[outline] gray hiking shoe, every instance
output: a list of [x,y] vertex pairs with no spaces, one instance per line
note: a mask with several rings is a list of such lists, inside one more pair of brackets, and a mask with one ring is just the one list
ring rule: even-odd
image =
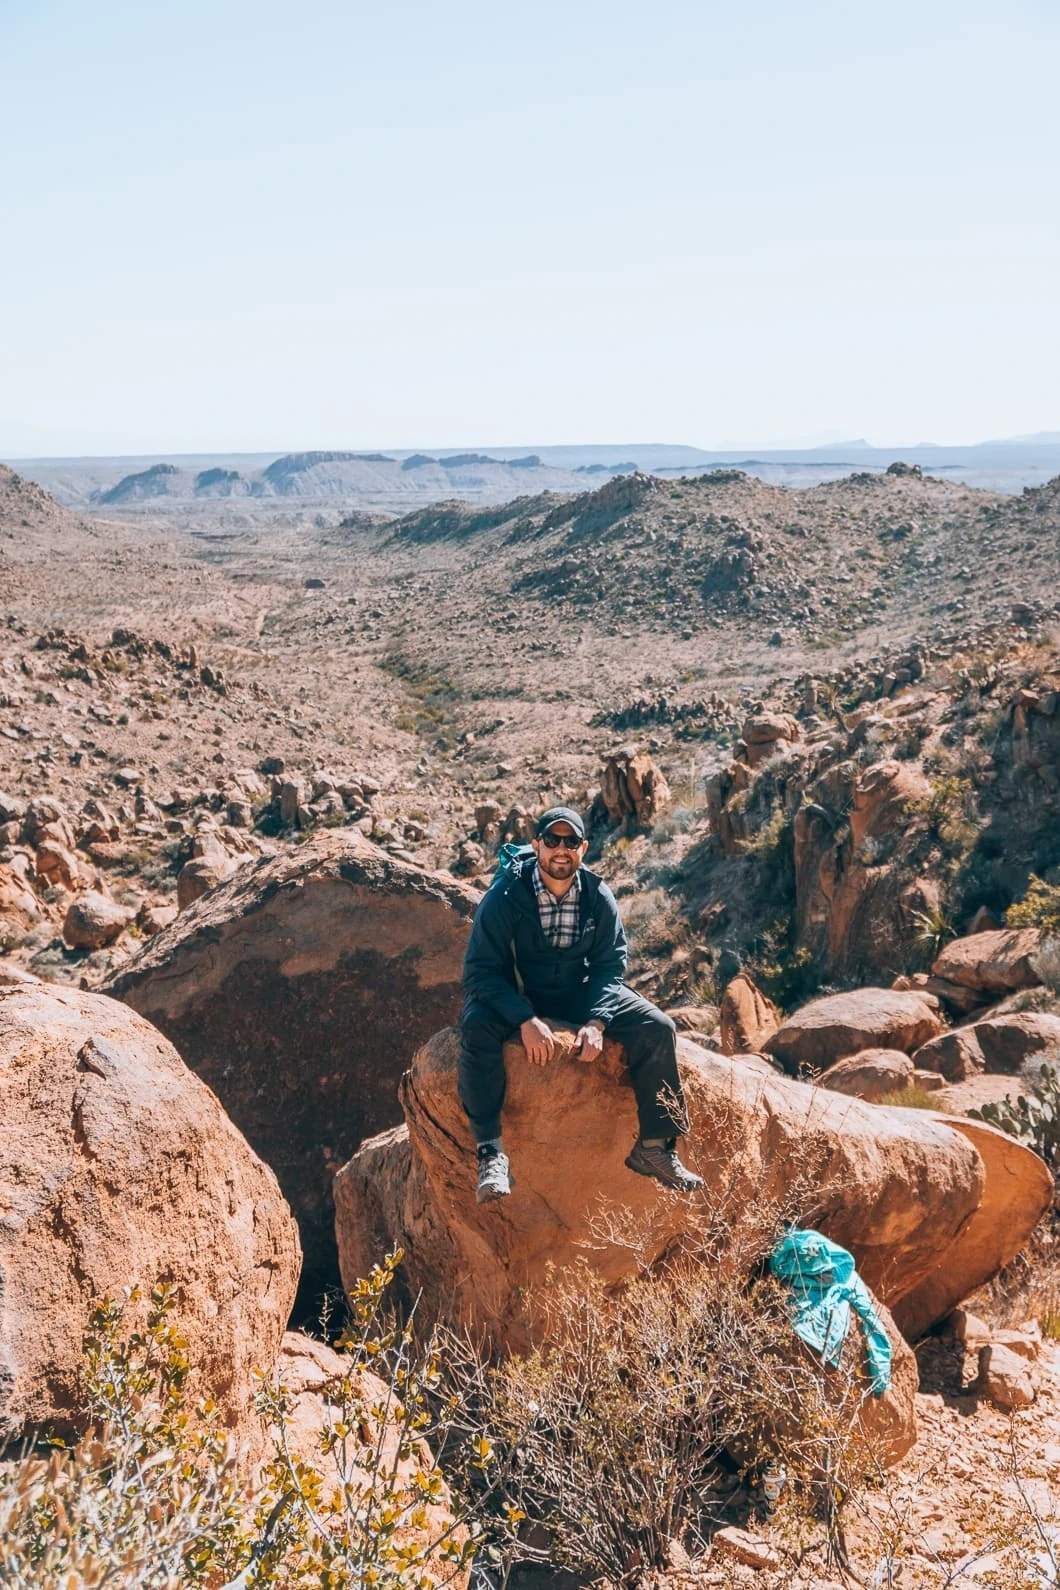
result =
[[703,1179],[682,1164],[676,1151],[676,1139],[670,1139],[660,1146],[647,1147],[639,1138],[624,1163],[629,1169],[639,1174],[653,1178],[669,1189],[682,1193],[691,1193],[703,1188]]
[[511,1191],[511,1182],[508,1156],[494,1147],[481,1147],[478,1151],[478,1176],[476,1197],[479,1204],[490,1202],[508,1196]]

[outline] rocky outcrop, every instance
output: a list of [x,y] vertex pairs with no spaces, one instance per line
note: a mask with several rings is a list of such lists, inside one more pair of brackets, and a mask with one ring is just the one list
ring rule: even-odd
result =
[[721,1051],[728,1055],[760,1052],[764,1044],[779,1028],[782,1019],[779,1010],[758,988],[748,974],[741,972],[728,983],[721,1001],[719,1013]]
[[821,1071],[843,1058],[863,1050],[885,1048],[911,1054],[942,1031],[944,1025],[939,1014],[937,1000],[927,995],[886,989],[866,988],[813,1000],[791,1016],[763,1046],[765,1052],[776,1057],[792,1075],[801,1067]]
[[923,892],[934,892],[930,880],[923,880],[919,889],[899,862],[898,853],[911,805],[924,796],[928,785],[917,765],[888,759],[860,771],[854,761],[840,762],[810,784],[793,820],[795,872],[795,905],[798,940],[835,977],[863,976],[872,968],[904,962],[917,912],[938,903]]
[[[571,1263],[587,1252],[608,1280],[621,1279],[635,1262],[628,1245],[606,1238],[607,1211],[623,1210],[645,1226],[651,1250],[661,1255],[686,1228],[690,1205],[660,1192],[656,1184],[629,1174],[623,1162],[636,1133],[636,1114],[619,1046],[607,1043],[600,1062],[588,1068],[573,1058],[573,1037],[565,1037],[554,1062],[545,1071],[530,1067],[517,1043],[506,1047],[509,1088],[505,1111],[505,1139],[517,1185],[511,1198],[485,1207],[475,1204],[475,1152],[455,1091],[458,1034],[451,1029],[434,1036],[416,1055],[401,1091],[408,1124],[366,1142],[336,1179],[337,1228],[343,1275],[348,1285],[389,1244],[403,1245],[411,1291],[423,1291],[427,1310],[463,1314],[505,1339],[518,1339],[533,1311],[533,1289],[551,1263]],[[679,1036],[679,1059],[693,1124],[686,1154],[706,1178],[708,1208],[766,1207],[799,1192],[799,1216],[851,1250],[867,1283],[889,1308],[935,1277],[945,1306],[917,1316],[921,1329],[954,1306],[951,1291],[967,1295],[1002,1263],[996,1243],[1014,1254],[1035,1221],[1037,1199],[1008,1208],[1006,1191],[996,1194],[1007,1218],[981,1250],[961,1240],[984,1199],[988,1168],[971,1135],[925,1111],[884,1109],[779,1077],[762,1062],[716,1056]],[[1029,1161],[1033,1180],[1044,1168],[1032,1153],[1008,1139],[1007,1177]]]
[[362,837],[336,834],[317,837],[288,856],[248,864],[155,936],[107,988],[148,1017],[172,1039],[189,1065],[210,1085],[255,1149],[273,1167],[299,1221],[305,1255],[304,1299],[308,1308],[321,1289],[337,1279],[330,1180],[363,1138],[401,1120],[396,1086],[410,1054],[438,1025],[457,1019],[463,954],[477,892],[388,856]]
[[791,744],[801,738],[801,728],[796,718],[789,714],[763,710],[751,715],[744,723],[741,733],[741,739],[736,748],[738,758],[747,762],[752,768],[756,768],[772,757],[790,748]]
[[296,1226],[271,1171],[257,1158],[205,1085],[186,1068],[173,1048],[147,1021],[114,1000],[39,983],[19,982],[0,986],[0,1440],[12,1440],[26,1430],[77,1423],[84,1330],[92,1302],[105,1294],[163,1281],[177,1289],[173,1321],[187,1341],[197,1395],[213,1395],[230,1427],[250,1418],[254,1368],[271,1369],[298,1285],[299,1253]]
[[932,970],[936,977],[972,989],[986,997],[997,996],[1038,985],[1041,981],[1031,962],[1040,945],[1040,935],[1036,927],[983,932],[951,941],[934,962]]
[[600,796],[610,822],[615,825],[631,818],[640,826],[649,827],[670,803],[670,791],[662,771],[648,753],[639,751],[635,746],[627,745],[608,755],[601,773]]

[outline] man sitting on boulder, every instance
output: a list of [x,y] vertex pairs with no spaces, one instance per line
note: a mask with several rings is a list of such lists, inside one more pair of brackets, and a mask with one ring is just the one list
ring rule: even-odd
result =
[[640,1134],[625,1162],[627,1167],[683,1194],[700,1188],[703,1180],[683,1166],[676,1152],[676,1137],[687,1131],[687,1116],[676,1060],[676,1030],[668,1016],[622,984],[628,949],[616,901],[605,883],[581,865],[587,847],[583,822],[575,810],[557,806],[540,817],[531,849],[501,868],[477,909],[464,966],[459,1095],[478,1144],[478,1202],[488,1202],[511,1193],[509,1163],[501,1142],[501,1115],[506,1085],[501,1045],[518,1035],[531,1065],[546,1066],[553,1057],[554,1040],[545,1017],[577,1027],[579,1059],[590,1063],[600,1056],[605,1035],[622,1042],[638,1107]]

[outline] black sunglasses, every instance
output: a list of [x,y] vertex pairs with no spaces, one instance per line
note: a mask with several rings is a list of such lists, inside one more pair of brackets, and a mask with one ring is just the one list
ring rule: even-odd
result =
[[542,835],[542,840],[546,848],[551,849],[562,847],[572,850],[579,849],[584,840],[573,834],[567,835],[556,834],[549,831]]

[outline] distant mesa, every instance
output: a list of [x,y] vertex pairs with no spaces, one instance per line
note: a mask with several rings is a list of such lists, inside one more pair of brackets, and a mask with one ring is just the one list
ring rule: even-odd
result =
[[542,458],[537,453],[505,461],[509,467],[514,469],[529,468],[542,468],[546,467]]
[[217,468],[212,468],[200,472],[196,475],[193,488],[196,495],[230,495],[233,487],[242,480],[239,471]]
[[174,465],[159,462],[144,471],[123,477],[114,487],[98,495],[97,500],[105,505],[169,495],[169,478],[180,473]]
[[404,460],[401,465],[402,470],[407,471],[418,469],[430,465],[437,465],[439,461],[436,457],[420,453],[415,453]]
[[577,466],[574,472],[580,474],[593,475],[608,474],[612,475],[636,473],[639,466],[633,460],[608,465],[599,463]]
[[450,455],[438,460],[444,468],[451,469],[494,464],[503,462],[488,455],[470,452],[461,454]]
[[325,450],[289,454],[278,458],[263,471],[263,479],[281,491],[292,476],[304,473],[318,465],[333,463],[358,462],[397,462],[392,458],[381,453],[360,454],[355,452]]

